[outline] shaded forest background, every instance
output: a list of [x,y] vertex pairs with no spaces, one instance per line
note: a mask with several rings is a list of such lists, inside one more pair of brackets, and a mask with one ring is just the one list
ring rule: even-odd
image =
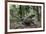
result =
[[10,7],[10,18],[9,16],[10,20],[10,29],[16,29],[23,28],[21,29],[26,28],[40,28],[41,26],[41,6],[36,6],[24,5],[10,5],[9,9]]

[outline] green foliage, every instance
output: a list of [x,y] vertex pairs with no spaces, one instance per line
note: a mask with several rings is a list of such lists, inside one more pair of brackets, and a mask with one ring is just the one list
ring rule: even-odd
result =
[[[41,11],[40,10],[41,10],[41,7],[40,6],[29,6],[29,5],[10,5],[10,23],[12,23],[13,24],[15,22],[17,27],[21,25],[22,26],[22,24],[21,24],[24,19],[26,21],[27,20],[27,22],[30,22],[31,23],[29,20],[29,18],[31,18],[30,20],[32,21],[32,19],[34,17],[34,21],[40,21],[41,18]],[[28,16],[28,17],[27,16]],[[28,19],[27,18],[28,18]],[[26,20],[25,19],[26,19]]]

